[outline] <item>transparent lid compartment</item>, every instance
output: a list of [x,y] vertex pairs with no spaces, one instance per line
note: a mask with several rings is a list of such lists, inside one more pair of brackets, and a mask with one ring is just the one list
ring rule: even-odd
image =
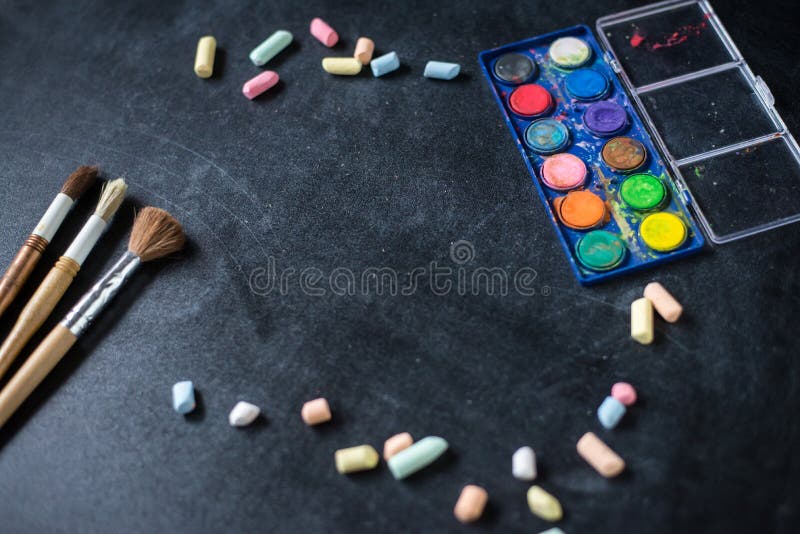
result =
[[727,242],[758,231],[800,220],[797,202],[800,197],[800,168],[797,164],[796,145],[792,145],[789,139],[781,136],[737,150],[723,153],[681,165],[679,171],[692,196],[692,200],[700,209],[706,220],[700,222],[714,231],[715,242]]
[[612,65],[618,73],[676,177],[677,184],[692,200],[690,206],[711,240],[720,243],[743,237],[800,219],[800,149],[775,108],[772,96],[763,80],[753,74],[707,0],[668,0],[601,18],[597,22],[597,30]]
[[644,87],[654,83],[736,61],[734,53],[719,39],[708,13],[696,2],[671,2],[652,5],[615,16],[605,17],[598,22],[598,27],[602,23],[602,36],[616,55],[619,63],[635,87]]
[[639,94],[642,103],[672,157],[680,160],[743,142],[755,141],[779,131],[779,125],[774,122],[771,116],[759,103],[759,96],[748,82],[740,68],[735,68],[692,79],[678,84],[664,86]]

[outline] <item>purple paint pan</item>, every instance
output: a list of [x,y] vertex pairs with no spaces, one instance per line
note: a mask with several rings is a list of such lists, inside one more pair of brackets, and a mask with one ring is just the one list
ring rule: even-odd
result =
[[583,116],[583,120],[586,127],[594,134],[601,137],[607,137],[619,134],[628,127],[628,118],[626,110],[621,106],[615,102],[609,101],[602,101],[590,105],[586,110]]

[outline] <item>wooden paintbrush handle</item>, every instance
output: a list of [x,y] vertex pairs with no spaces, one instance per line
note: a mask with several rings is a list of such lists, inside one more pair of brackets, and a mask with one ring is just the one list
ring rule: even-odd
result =
[[67,328],[59,324],[53,329],[0,392],[0,427],[2,427],[29,395],[42,381],[77,341],[77,337]]
[[37,235],[31,234],[22,246],[0,281],[0,317],[17,295],[19,291],[35,267],[48,244],[48,241]]
[[24,308],[11,331],[0,348],[0,377],[2,377],[25,345],[46,320],[67,290],[80,269],[80,265],[69,257],[62,256],[48,274]]

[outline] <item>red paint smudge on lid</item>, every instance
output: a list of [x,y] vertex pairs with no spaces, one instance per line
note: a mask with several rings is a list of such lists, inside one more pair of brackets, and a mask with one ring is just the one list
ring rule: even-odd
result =
[[630,39],[630,45],[635,48],[642,46],[648,51],[654,51],[663,48],[667,48],[681,44],[689,40],[690,37],[699,36],[708,25],[706,21],[710,17],[706,14],[703,21],[695,25],[691,24],[682,26],[670,34],[665,34],[662,38],[651,43],[646,42],[648,38],[637,27]]

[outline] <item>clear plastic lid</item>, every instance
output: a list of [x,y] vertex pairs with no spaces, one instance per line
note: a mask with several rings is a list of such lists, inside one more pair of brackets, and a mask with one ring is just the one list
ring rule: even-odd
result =
[[706,0],[669,0],[598,19],[597,29],[601,41],[609,52],[607,59],[628,89],[676,177],[677,185],[709,237],[714,243],[723,243],[792,222],[800,220],[800,149],[774,107],[774,99],[762,79],[754,75]]

